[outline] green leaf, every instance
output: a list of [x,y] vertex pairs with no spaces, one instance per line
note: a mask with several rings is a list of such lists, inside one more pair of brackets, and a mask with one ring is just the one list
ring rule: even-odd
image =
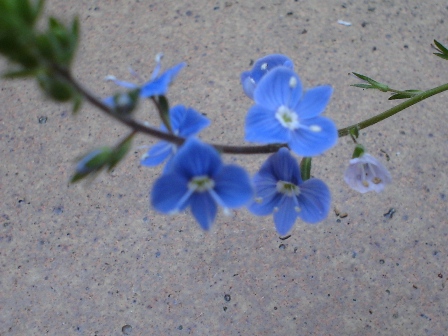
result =
[[357,144],[355,148],[353,153],[352,158],[358,158],[365,154],[365,149],[363,145],[359,144]]
[[349,129],[349,134],[356,139],[359,137],[359,131],[358,127],[354,127]]
[[124,158],[131,148],[132,144],[133,137],[136,133],[131,133],[127,138],[118,145],[116,146],[111,154],[108,164],[108,172],[109,172]]
[[78,93],[74,93],[73,100],[73,105],[72,112],[73,114],[77,114],[77,113],[81,107],[83,100],[83,96],[82,96]]
[[24,69],[12,71],[7,72],[2,75],[5,79],[24,78],[29,77],[33,77],[37,75],[39,71],[40,70],[36,68],[32,68],[30,69]]
[[15,1],[17,13],[19,14],[24,23],[26,23],[29,27],[33,26],[36,18],[34,9],[30,3],[29,0],[18,0],[20,1]]
[[433,54],[443,59],[448,60],[448,49],[446,47],[436,40],[434,40],[434,42],[438,49],[439,52],[440,50],[440,53],[435,53]]
[[401,91],[403,92],[393,94],[388,100],[392,100],[403,99],[411,98],[423,92],[424,91],[418,90],[404,90],[406,91]]
[[101,147],[103,148],[96,149],[90,152],[81,158],[78,163],[76,169],[75,173],[72,177],[70,181],[72,183],[79,181],[87,176],[92,174],[96,174],[107,165],[110,160],[111,155],[113,151],[108,147]]
[[173,133],[170,120],[169,109],[169,103],[166,97],[164,96],[159,96],[158,98],[159,112],[160,117],[163,123],[167,129],[170,133]]
[[301,161],[300,166],[301,176],[303,181],[310,179],[311,175],[311,170],[312,158],[310,157],[304,157]]
[[376,88],[369,84],[353,84],[349,86],[357,87],[365,89],[374,89]]
[[[368,82],[374,88],[379,90],[383,92],[385,92],[389,91],[389,87],[386,85],[378,82],[366,76],[353,72],[354,75],[359,78],[363,80]],[[355,84],[355,85],[352,86],[362,87]],[[369,87],[363,87],[364,88],[371,88]]]
[[71,85],[63,80],[59,80],[51,74],[43,73],[45,74],[39,74],[37,77],[39,84],[46,94],[50,97],[57,101],[61,102],[65,102],[69,100],[73,97],[74,91]]

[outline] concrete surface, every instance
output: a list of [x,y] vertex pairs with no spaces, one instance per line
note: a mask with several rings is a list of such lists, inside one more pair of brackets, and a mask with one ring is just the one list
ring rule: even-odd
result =
[[[1,175],[0,236],[0,335],[448,335],[448,198],[447,185],[448,131],[447,92],[429,99],[386,121],[362,131],[361,140],[373,155],[381,158],[393,175],[393,184],[381,194],[357,194],[345,185],[341,176],[353,151],[351,141],[343,137],[335,148],[314,161],[313,175],[326,181],[333,193],[333,206],[349,215],[340,219],[332,212],[328,219],[314,226],[298,221],[289,239],[279,240],[270,217],[256,219],[243,209],[226,218],[221,212],[211,232],[203,233],[188,213],[164,217],[149,208],[148,191],[161,170],[139,167],[139,158],[154,140],[139,135],[133,153],[111,174],[101,174],[93,183],[68,185],[76,157],[98,145],[117,143],[128,131],[85,103],[78,117],[71,116],[70,107],[44,100],[35,83],[1,80],[0,102]],[[448,6],[446,1],[365,0],[191,1],[76,1],[48,0],[46,13],[67,19],[78,13],[82,26],[82,37],[74,72],[79,80],[103,97],[113,93],[115,86],[102,80],[108,74],[130,81],[129,65],[146,79],[152,74],[155,53],[164,52],[164,68],[185,60],[188,64],[169,91],[170,102],[187,104],[205,113],[214,123],[201,136],[212,142],[242,144],[244,115],[251,104],[239,86],[239,73],[250,68],[249,62],[270,53],[284,53],[293,59],[305,86],[330,83],[336,91],[326,112],[341,128],[395,105],[386,94],[349,87],[358,80],[346,74],[353,71],[365,74],[399,89],[428,89],[448,81],[448,63],[432,55],[433,38],[448,46],[447,24]],[[266,156],[226,156],[226,160],[238,162],[254,173]],[[145,104],[136,117],[159,124],[150,104]],[[391,207],[397,210],[391,219],[384,216]],[[352,22],[351,27],[338,24],[338,19]]]

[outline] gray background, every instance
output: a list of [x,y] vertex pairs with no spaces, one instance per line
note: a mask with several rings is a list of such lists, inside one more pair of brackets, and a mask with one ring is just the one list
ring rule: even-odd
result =
[[[132,325],[131,335],[447,335],[448,221],[447,169],[448,145],[447,93],[435,96],[386,121],[362,131],[360,139],[372,155],[380,157],[393,175],[393,184],[382,193],[358,194],[347,187],[341,178],[353,150],[351,140],[343,137],[335,148],[314,160],[313,175],[326,181],[332,192],[332,206],[349,215],[339,220],[332,211],[326,220],[314,226],[297,221],[289,239],[281,241],[273,228],[272,217],[252,217],[244,208],[227,217],[220,213],[210,233],[203,232],[188,213],[164,217],[149,208],[148,192],[161,170],[139,167],[139,158],[155,140],[138,135],[132,153],[110,174],[102,174],[92,183],[68,185],[76,157],[97,146],[116,143],[129,132],[86,103],[77,117],[71,116],[70,105],[58,105],[43,98],[34,82],[2,80],[0,94],[1,183],[0,228],[0,335],[123,335],[122,326]],[[109,96],[117,87],[102,80],[109,73],[130,82],[129,65],[147,80],[154,67],[155,54],[164,51],[164,69],[185,60],[189,64],[180,74],[168,94],[171,104],[184,103],[206,114],[214,123],[200,135],[204,140],[242,145],[244,118],[251,102],[242,94],[238,75],[249,68],[250,61],[271,53],[283,53],[292,58],[305,87],[331,83],[335,92],[325,113],[341,128],[398,104],[387,100],[388,94],[349,87],[359,80],[346,74],[355,70],[399,89],[427,89],[447,82],[448,62],[431,55],[433,38],[448,46],[446,1],[271,1],[48,1],[46,13],[67,19],[78,13],[82,26],[82,37],[73,73],[99,96]],[[267,156],[225,156],[226,162],[237,162],[254,173]],[[157,125],[157,115],[149,103],[144,103],[136,116]],[[390,219],[383,216],[393,206],[396,214]],[[353,22],[350,28],[337,23],[338,19]],[[43,125],[37,121],[42,115],[48,119]],[[391,157],[388,163],[382,149]]]

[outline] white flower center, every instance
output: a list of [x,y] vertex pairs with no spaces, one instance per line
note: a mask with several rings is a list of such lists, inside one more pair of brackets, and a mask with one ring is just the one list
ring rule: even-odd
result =
[[300,193],[300,188],[296,185],[292,183],[279,180],[276,184],[276,188],[277,192],[284,194],[291,197],[294,196],[298,196]]
[[299,128],[299,121],[297,113],[291,110],[287,107],[283,105],[277,109],[275,116],[277,120],[279,120],[280,124],[286,128],[293,130]]
[[191,179],[188,184],[188,189],[195,192],[203,192],[208,191],[214,188],[215,184],[214,180],[205,175],[201,176],[197,176]]

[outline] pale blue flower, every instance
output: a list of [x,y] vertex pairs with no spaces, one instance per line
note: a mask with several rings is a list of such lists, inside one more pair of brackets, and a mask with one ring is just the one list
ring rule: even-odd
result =
[[190,207],[192,214],[203,229],[208,230],[211,226],[217,214],[217,204],[225,209],[241,207],[249,202],[253,194],[252,186],[248,175],[244,169],[235,165],[224,165],[219,154],[212,146],[205,144],[194,138],[189,138],[182,146],[172,160],[170,166],[155,183],[150,196],[152,205],[159,211],[163,213],[175,213]]
[[[133,89],[140,88],[140,92],[139,94],[140,98],[146,98],[154,96],[165,95],[167,93],[169,86],[183,67],[186,66],[186,63],[182,62],[167,70],[159,76],[161,65],[162,54],[158,54],[156,57],[156,66],[153,72],[149,81],[142,85],[138,85],[133,83],[117,80],[114,76],[107,76],[106,79],[111,80],[118,85],[129,89]],[[106,98],[102,101],[110,107],[114,107],[114,98],[113,96]]]
[[285,235],[290,231],[298,217],[305,222],[313,224],[321,221],[326,218],[330,210],[331,200],[330,191],[324,182],[316,178],[312,178],[305,181],[302,180],[298,163],[286,148],[281,148],[278,152],[270,156],[253,179],[256,195],[255,200],[248,208],[253,214],[261,216],[268,215],[273,213],[274,221],[277,232],[281,235]]
[[294,67],[292,62],[287,56],[280,54],[272,54],[257,60],[253,66],[252,70],[243,72],[240,77],[242,86],[244,91],[249,98],[253,99],[253,94],[256,87],[261,78],[274,68],[278,66],[284,66],[290,68],[292,71]]
[[[209,125],[210,121],[205,117],[194,109],[186,107],[182,105],[178,105],[171,108],[169,112],[170,124],[174,134],[185,138],[196,135],[203,129]],[[149,149],[149,151],[142,156],[141,163],[144,166],[154,166],[161,163],[175,154],[177,150],[177,145],[166,141],[160,141]],[[163,132],[168,132],[164,124],[162,124],[160,128]]]
[[349,166],[346,170],[344,176],[344,180],[349,186],[351,188],[361,193],[365,193],[369,191],[374,191],[378,193],[384,189],[386,185],[391,183],[392,179],[390,173],[384,165],[374,157],[368,153],[364,153],[360,157],[351,159]]
[[255,105],[250,108],[246,117],[245,134],[245,140],[262,143],[287,143],[291,150],[299,155],[308,157],[319,155],[336,144],[338,137],[337,129],[333,121],[327,118],[318,116],[323,112],[329,101],[332,93],[332,86],[318,86],[302,92],[302,86],[299,76],[287,67],[278,66],[265,75],[258,84],[254,92]]

